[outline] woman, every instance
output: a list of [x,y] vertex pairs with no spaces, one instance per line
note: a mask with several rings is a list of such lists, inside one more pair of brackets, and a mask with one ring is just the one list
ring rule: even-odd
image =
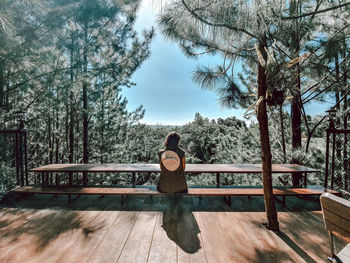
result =
[[165,149],[159,152],[159,159],[160,163],[161,171],[160,179],[157,186],[157,190],[160,192],[169,193],[184,193],[188,192],[186,179],[184,174],[185,166],[185,152],[179,148],[180,135],[175,132],[172,132],[168,134],[164,143]]

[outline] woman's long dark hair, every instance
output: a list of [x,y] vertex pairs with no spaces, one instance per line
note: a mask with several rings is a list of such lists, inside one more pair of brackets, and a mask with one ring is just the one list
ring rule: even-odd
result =
[[168,134],[164,142],[164,146],[167,148],[176,149],[178,148],[180,139],[180,135],[177,133],[173,131]]

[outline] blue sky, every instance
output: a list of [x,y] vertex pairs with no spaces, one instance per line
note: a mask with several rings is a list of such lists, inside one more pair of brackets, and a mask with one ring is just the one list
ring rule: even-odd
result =
[[[217,95],[213,91],[203,90],[190,80],[193,72],[197,65],[213,66],[220,63],[220,57],[207,56],[203,56],[196,60],[185,57],[176,44],[165,40],[155,22],[156,17],[159,12],[160,6],[155,3],[159,1],[143,0],[141,4],[135,26],[135,29],[140,32],[145,29],[148,29],[154,26],[156,31],[156,36],[151,45],[151,55],[133,75],[132,80],[137,85],[131,88],[123,90],[123,94],[128,100],[128,109],[131,111],[142,105],[146,110],[144,119],[140,122],[150,124],[179,125],[187,123],[193,120],[196,113],[198,112],[203,116],[211,119],[224,118],[231,116],[235,116],[243,120],[244,109],[223,109],[219,104]],[[306,107],[307,113],[313,115],[322,113],[330,105],[320,104],[313,104]]]

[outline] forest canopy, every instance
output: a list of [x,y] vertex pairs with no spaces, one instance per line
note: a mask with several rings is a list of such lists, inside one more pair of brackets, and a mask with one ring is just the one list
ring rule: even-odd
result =
[[[29,168],[50,163],[114,163],[157,162],[157,154],[167,133],[174,129],[182,135],[181,144],[187,153],[188,163],[261,163],[260,127],[255,122],[251,124],[235,118],[210,120],[197,113],[192,122],[177,127],[151,126],[140,123],[145,113],[142,105],[133,111],[127,110],[127,99],[121,95],[122,89],[133,87],[132,76],[150,56],[150,46],[155,34],[153,28],[146,29],[140,34],[134,28],[140,1],[134,0],[111,1],[107,0],[44,0],[23,1],[5,0],[0,2],[0,129],[17,129],[18,124],[14,117],[17,111],[25,111],[27,118]],[[164,8],[158,19],[159,26],[166,38],[177,43],[189,58],[200,56],[219,55],[223,61],[220,65],[198,66],[193,75],[193,81],[203,88],[216,92],[222,105],[229,108],[242,107],[254,115],[262,100],[266,104],[267,134],[270,138],[272,163],[297,163],[323,169],[324,162],[326,118],[324,113],[310,117],[303,106],[314,101],[332,100],[337,111],[337,126],[347,130],[349,114],[349,4],[343,1],[213,1],[179,0],[164,3]],[[2,155],[0,162],[2,189],[10,188],[13,169],[11,163],[11,145],[1,136]],[[347,138],[337,143],[341,169],[346,175],[349,170]],[[227,176],[225,184],[261,185],[261,178],[242,176]],[[90,184],[127,184],[121,177],[102,175]],[[154,183],[155,178],[139,175],[138,184]],[[192,184],[210,184],[210,178],[205,176],[193,180]],[[349,178],[342,175],[339,184],[342,188],[348,188]],[[275,184],[289,184],[290,177],[277,177]],[[309,179],[311,184],[320,184],[322,178],[321,174]],[[238,62],[243,64],[243,71],[236,75],[233,68]],[[260,76],[264,76],[264,92],[258,93]],[[298,185],[298,180],[291,183]]]

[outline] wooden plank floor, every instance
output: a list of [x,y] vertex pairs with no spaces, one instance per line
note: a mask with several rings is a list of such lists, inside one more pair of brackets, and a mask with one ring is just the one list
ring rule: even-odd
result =
[[[233,197],[231,208],[219,197],[197,197],[185,196],[173,198],[165,196],[129,196],[121,208],[119,196],[81,196],[68,205],[64,196],[38,195],[15,200],[0,204],[0,262],[148,262],[152,263],[209,262],[324,262],[328,255],[328,243],[327,234],[324,228],[319,204],[316,198],[305,198],[301,199],[294,197],[287,198],[286,207],[276,201],[281,232],[277,233],[267,230],[263,225],[265,217],[263,197]],[[336,251],[340,250],[346,244],[336,238]]]

